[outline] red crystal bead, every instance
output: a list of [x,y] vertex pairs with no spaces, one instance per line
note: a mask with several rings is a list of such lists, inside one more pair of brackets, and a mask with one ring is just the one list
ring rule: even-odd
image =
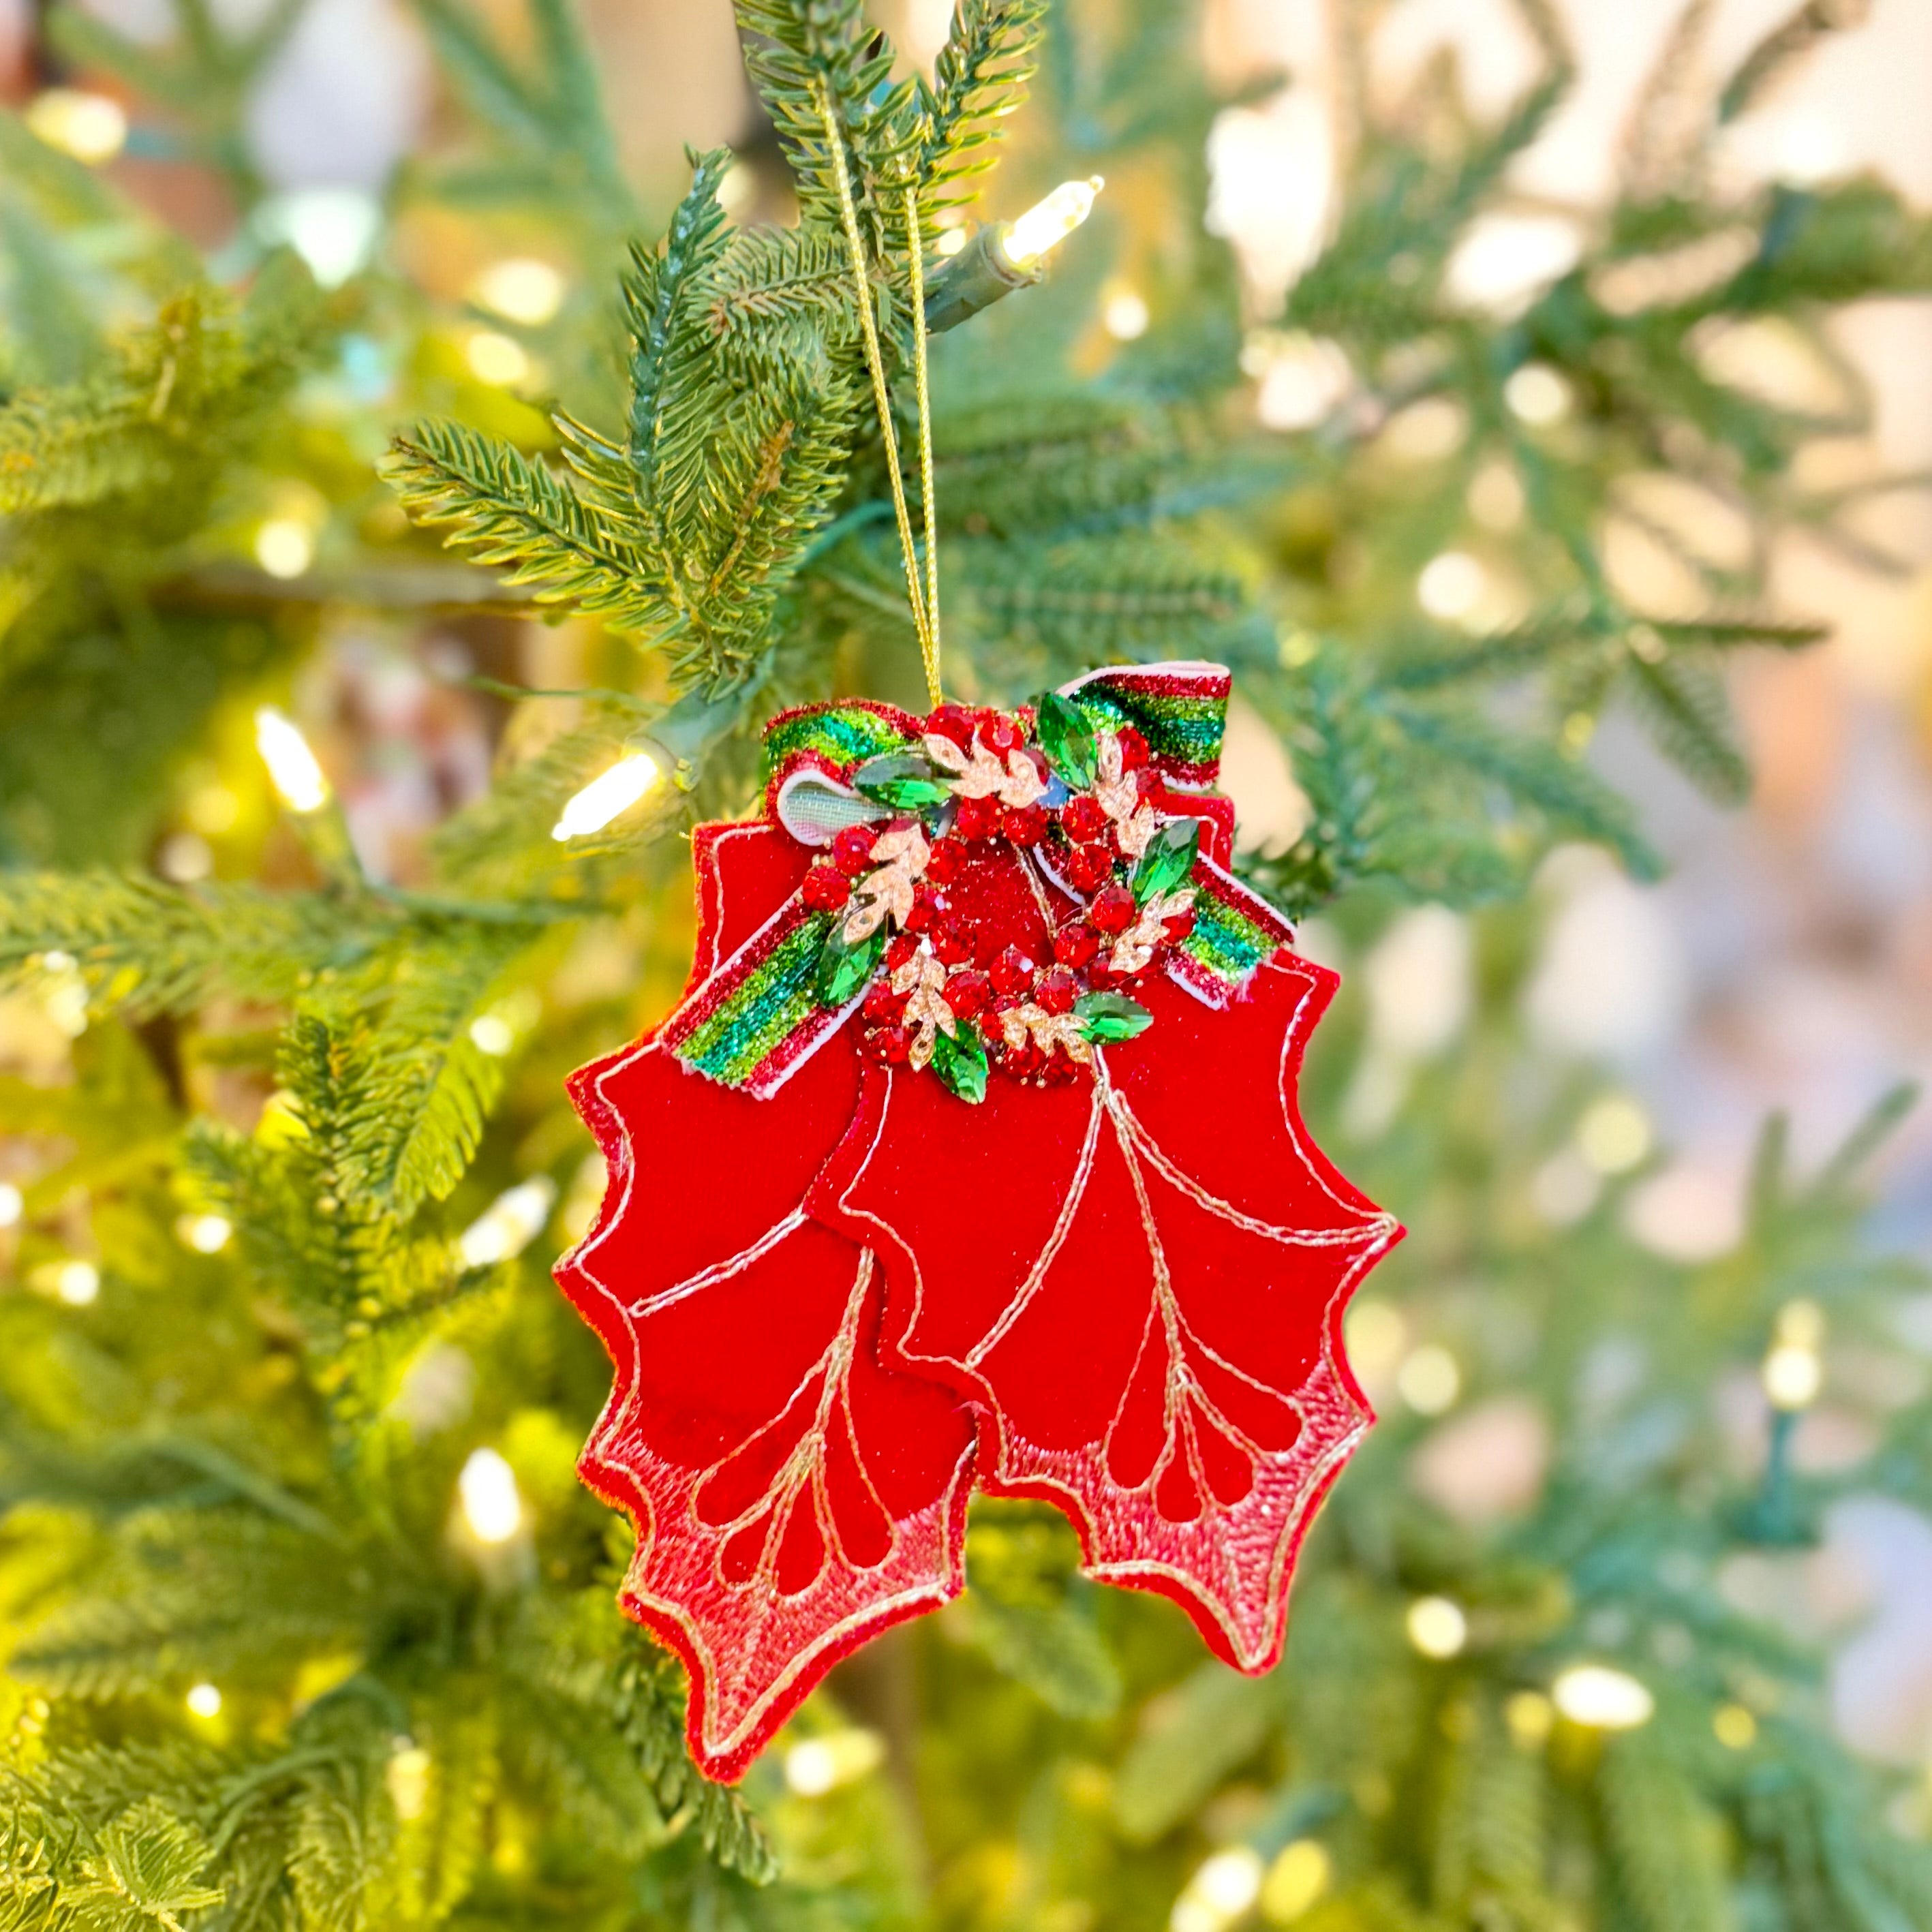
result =
[[1078,844],[1090,843],[1104,836],[1110,822],[1096,798],[1086,793],[1073,796],[1059,812],[1059,822],[1069,838]]
[[861,1009],[865,1021],[873,1025],[896,1024],[903,1016],[908,996],[893,992],[888,982],[883,979],[874,981],[866,993]]
[[1007,752],[1019,748],[1024,742],[1024,734],[1017,721],[997,712],[984,716],[978,730],[981,743],[1003,758]]
[[971,948],[966,940],[950,926],[940,926],[934,929],[931,938],[934,952],[942,963],[950,966],[962,963],[971,956]]
[[1192,931],[1196,922],[1196,915],[1191,906],[1170,916],[1163,922],[1168,939],[1177,941],[1184,939]]
[[974,842],[992,837],[998,830],[1001,812],[997,800],[989,797],[962,799],[958,804],[953,830],[961,838]]
[[1001,1070],[1014,1077],[1024,1079],[1033,1077],[1041,1070],[1044,1058],[1037,1047],[1029,1039],[1017,1048],[1005,1048],[1000,1056]]
[[943,993],[946,1003],[957,1017],[970,1018],[982,1012],[992,994],[992,984],[988,975],[976,970],[956,973],[947,980]]
[[946,736],[964,752],[970,749],[975,714],[964,706],[949,702],[938,707],[925,722],[926,733]]
[[1106,886],[1096,895],[1087,912],[1088,921],[1102,934],[1114,935],[1124,932],[1135,922],[1138,908],[1133,895],[1124,886],[1115,884]]
[[1062,965],[1048,971],[1040,980],[1035,994],[1038,1004],[1050,1014],[1064,1014],[1072,1011],[1078,992],[1078,983],[1073,974]]
[[1002,816],[1000,829],[1004,836],[1014,845],[1028,848],[1038,843],[1046,830],[1046,816],[1040,807],[1035,806],[1008,810]]
[[908,1058],[911,1044],[911,1035],[907,1029],[899,1025],[881,1029],[876,1038],[881,1057],[888,1065],[903,1064]]
[[915,887],[912,904],[901,923],[904,930],[909,932],[920,932],[927,930],[932,924],[938,909],[936,895],[922,884]]
[[841,871],[854,877],[871,868],[872,850],[879,834],[875,825],[855,825],[842,828],[834,838],[831,848],[832,860]]
[[1104,845],[1087,844],[1077,847],[1066,858],[1064,869],[1069,883],[1079,892],[1091,894],[1109,880],[1114,871],[1112,852]]
[[889,943],[885,953],[885,962],[887,968],[895,970],[912,958],[918,950],[917,941],[910,934],[902,933],[894,936]]
[[994,960],[989,970],[992,985],[1001,993],[1017,993],[1030,986],[1035,970],[1034,962],[1016,946],[1010,945]]
[[1092,928],[1083,923],[1072,922],[1061,927],[1054,934],[1053,945],[1054,957],[1059,964],[1076,970],[1086,965],[1100,950],[1100,940]]
[[958,842],[954,838],[943,837],[932,843],[923,876],[934,884],[944,885],[955,878],[964,854]]
[[820,864],[813,866],[806,874],[800,891],[806,904],[818,910],[831,910],[844,905],[850,898],[852,889],[849,878],[835,865]]
[[1116,735],[1121,753],[1122,769],[1125,772],[1135,771],[1147,766],[1150,756],[1149,748],[1143,735],[1134,727],[1127,725],[1121,727]]

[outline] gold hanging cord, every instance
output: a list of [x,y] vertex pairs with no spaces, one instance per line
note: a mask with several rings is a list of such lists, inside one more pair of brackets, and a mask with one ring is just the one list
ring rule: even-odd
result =
[[923,587],[900,464],[898,439],[873,309],[872,291],[841,130],[827,82],[821,75],[817,84],[827,146],[832,161],[858,307],[865,353],[880,424],[911,611],[920,644],[929,702],[936,708],[941,701],[938,569],[922,243],[916,188],[906,184],[905,206],[914,322],[915,380],[918,405],[920,466],[926,546],[926,581]]

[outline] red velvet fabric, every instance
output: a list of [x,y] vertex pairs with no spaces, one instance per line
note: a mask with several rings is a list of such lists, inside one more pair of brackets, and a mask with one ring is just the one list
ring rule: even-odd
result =
[[1284,950],[1260,971],[1250,997],[1217,1013],[1156,976],[1138,990],[1156,1020],[1136,1041],[1100,1053],[1094,1076],[1043,1090],[995,1080],[982,1106],[964,1110],[934,1081],[868,1069],[859,1121],[813,1191],[814,1211],[879,1252],[888,1282],[887,1342],[910,1368],[942,1380],[974,1402],[981,1418],[982,1488],[1054,1502],[1080,1530],[1090,1574],[1166,1593],[1186,1608],[1217,1654],[1247,1671],[1268,1668],[1281,1652],[1288,1569],[1316,1503],[1372,1416],[1342,1357],[1340,1318],[1354,1285],[1402,1231],[1338,1174],[1310,1141],[1294,1106],[1294,1084],[1306,1035],[1334,989],[1334,975]]
[[[570,1091],[602,1148],[611,1179],[598,1225],[557,1268],[564,1291],[604,1341],[616,1370],[613,1392],[579,1464],[587,1484],[635,1520],[638,1546],[623,1589],[626,1607],[678,1651],[691,1675],[688,1736],[694,1759],[714,1778],[734,1779],[838,1656],[892,1623],[957,1594],[973,1440],[970,1419],[950,1390],[884,1364],[877,1342],[883,1286],[869,1252],[806,1217],[802,1202],[815,1176],[848,1129],[859,1097],[860,1067],[850,1037],[829,1041],[776,1096],[762,1102],[692,1074],[649,1040],[574,1075]],[[733,951],[795,889],[808,856],[773,826],[704,827],[695,847],[701,920],[694,977]]]
[[[1135,986],[1154,1024],[1066,1084],[1039,1088],[996,1076],[980,1106],[959,1101],[934,1078],[862,1061],[850,1028],[831,1036],[773,1097],[760,1101],[689,1072],[649,1040],[574,1075],[570,1089],[609,1163],[610,1184],[597,1226],[558,1266],[560,1282],[612,1355],[615,1386],[580,1462],[586,1482],[638,1523],[626,1606],[676,1649],[690,1671],[692,1754],[712,1777],[734,1778],[838,1657],[892,1622],[949,1599],[962,1586],[964,1511],[976,1459],[983,1488],[1052,1501],[1078,1528],[1090,1574],[1168,1595],[1188,1610],[1217,1654],[1251,1672],[1280,1658],[1293,1557],[1322,1495],[1372,1418],[1342,1353],[1341,1316],[1354,1287],[1402,1231],[1342,1179],[1309,1140],[1294,1103],[1303,1046],[1335,988],[1335,976],[1282,948],[1231,1007],[1216,1011],[1156,973]],[[700,827],[694,840],[700,914],[694,986],[794,892],[814,855],[764,822]],[[975,960],[1046,944],[1042,898],[1010,850],[996,846],[971,861]],[[1226,864],[1233,828],[1227,801],[1175,793],[1157,802],[1204,819],[1203,850]]]

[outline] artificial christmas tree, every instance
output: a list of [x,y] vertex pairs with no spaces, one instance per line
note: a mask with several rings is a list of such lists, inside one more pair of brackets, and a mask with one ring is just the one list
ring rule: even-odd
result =
[[[1833,1474],[1740,1468],[1712,1394],[1768,1350],[1899,1348],[1898,1306],[1920,1277],[1860,1244],[1857,1174],[1873,1136],[1796,1182],[1768,1133],[1744,1238],[1724,1257],[1686,1264],[1633,1244],[1612,1182],[1573,1220],[1531,1187],[1591,1097],[1588,1070],[1552,1067],[1514,1018],[1534,910],[1515,903],[1541,855],[1586,838],[1653,871],[1639,818],[1588,767],[1592,732],[1628,699],[1665,752],[1734,798],[1745,775],[1722,704],[1726,653],[1817,634],[1768,610],[1762,542],[1786,520],[1844,528],[1852,500],[1798,494],[1791,461],[1820,430],[1857,421],[1739,385],[1712,346],[1749,324],[1812,342],[1838,304],[1932,282],[1925,221],[1870,181],[1733,189],[1708,167],[1711,134],[1754,110],[1829,22],[1805,6],[1718,83],[1584,226],[1578,259],[1510,315],[1472,306],[1449,264],[1572,80],[1564,49],[1534,8],[1543,76],[1486,126],[1438,71],[1386,110],[1365,95],[1332,233],[1279,314],[1249,326],[1223,246],[1202,230],[1204,153],[1224,104],[1195,58],[1200,21],[1170,0],[1118,10],[963,4],[929,86],[898,67],[846,0],[740,9],[796,218],[737,225],[720,194],[731,164],[701,158],[674,212],[641,218],[597,95],[597,60],[558,0],[532,0],[526,44],[440,0],[418,10],[470,119],[374,212],[375,264],[326,294],[270,234],[238,104],[274,39],[230,40],[196,8],[158,55],[56,8],[52,38],[221,170],[246,219],[207,262],[106,178],[0,118],[0,1920],[22,1925],[1227,1926],[1245,1917],[1334,1931],[1482,1925],[1886,1929],[1932,1916],[1922,1793],[1850,1758],[1832,1738],[1814,1655],[1737,1607],[1732,1560],[1816,1534],[1821,1510],[1859,1484],[1928,1500],[1924,1400],[1872,1407],[1862,1460]],[[1435,1378],[1428,1401],[1395,1402],[1308,1540],[1282,1664],[1252,1678],[1145,1592],[1095,1589],[1058,1510],[1015,1498],[973,1506],[962,1600],[853,1656],[751,1766],[740,1792],[700,1778],[683,1750],[682,1672],[615,1606],[630,1549],[572,1472],[609,1383],[596,1343],[548,1278],[602,1189],[564,1094],[571,1069],[610,1054],[674,1009],[690,957],[688,819],[744,821],[771,717],[854,694],[924,718],[928,642],[943,644],[945,695],[1017,712],[1098,665],[1228,665],[1310,807],[1300,832],[1270,854],[1233,855],[1244,889],[1364,946],[1402,901],[1500,902],[1480,928],[1482,1005],[1461,1042],[1348,1161],[1414,1232],[1359,1309],[1356,1354],[1402,1336]],[[1687,555],[1702,602],[1640,605],[1605,559],[1605,521],[1633,478],[1667,466],[1721,491],[1760,540],[1742,560]],[[905,1332],[953,1367],[925,1445],[940,1519],[961,1386],[1024,1490],[1062,1444],[969,1320]],[[1465,1416],[1528,1404],[1550,1437],[1517,1512],[1482,1520],[1411,1480],[1411,1459]],[[500,746],[494,778],[410,838],[381,837],[377,735],[419,775],[442,708]],[[548,321],[465,308],[427,238],[466,237],[478,260],[542,242],[568,296]],[[993,219],[1039,204],[1056,182],[1110,184],[1040,287]],[[892,1077],[893,1103],[983,1120],[1078,1087],[1008,1084],[975,1108],[929,1067]],[[1329,1138],[1358,1038],[1346,994],[1304,1075],[1304,1100]],[[1168,986],[1118,1057],[1122,1086],[1214,1015]],[[626,1237],[668,1286],[707,1260],[667,1216]],[[389,475],[487,569],[412,536],[374,465],[399,430]],[[1106,277],[1129,278],[1149,320],[1127,342],[1094,327]],[[744,1184],[731,1212],[809,1184],[802,1148]],[[1231,1010],[1277,1056],[1290,988]],[[667,1138],[638,1148],[662,1186],[699,1156]],[[922,1266],[932,1230],[897,1227],[886,1270]],[[322,754],[253,716],[290,706]],[[917,433],[921,368],[933,401],[929,482]],[[844,1331],[794,1334],[801,1373]]]

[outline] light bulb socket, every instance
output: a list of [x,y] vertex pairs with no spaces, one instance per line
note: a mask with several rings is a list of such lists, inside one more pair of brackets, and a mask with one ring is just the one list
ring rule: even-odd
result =
[[994,223],[980,227],[965,246],[934,274],[929,282],[926,302],[926,326],[929,334],[941,334],[969,319],[1018,288],[1035,284],[1044,278],[1043,262],[1024,269],[1015,266],[1001,245],[1009,224]]
[[627,748],[643,751],[654,758],[677,789],[688,792],[694,786],[702,761],[717,743],[736,728],[743,717],[750,694],[749,687],[741,684],[714,698],[701,688],[688,693],[644,731],[632,736]]

